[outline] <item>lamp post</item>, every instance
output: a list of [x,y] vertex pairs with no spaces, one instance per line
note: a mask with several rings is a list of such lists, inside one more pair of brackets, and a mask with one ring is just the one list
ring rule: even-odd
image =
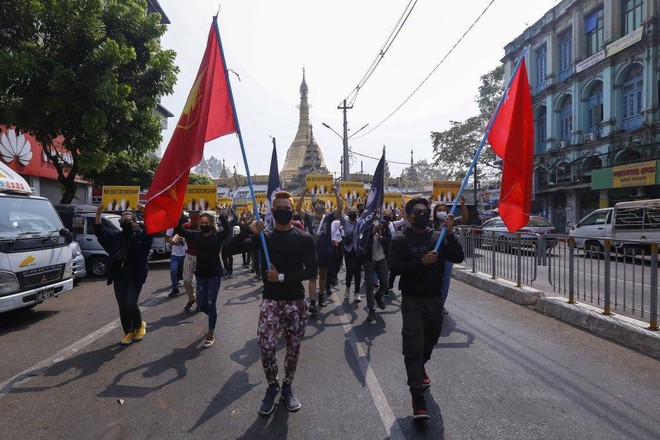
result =
[[[343,136],[340,134],[330,126],[324,122],[322,122],[322,125],[330,130],[338,136],[342,140],[343,144],[343,154],[341,158],[342,170],[342,181],[350,181],[349,159],[348,140],[354,136],[369,125],[368,123],[366,124],[349,136],[347,136],[348,129],[347,128],[346,119],[344,119],[344,134]],[[344,112],[344,117],[346,116]]]

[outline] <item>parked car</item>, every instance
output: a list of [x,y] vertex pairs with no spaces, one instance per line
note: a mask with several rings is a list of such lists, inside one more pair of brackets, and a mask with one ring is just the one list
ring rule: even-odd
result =
[[482,232],[485,246],[490,246],[490,238],[494,231],[496,240],[496,249],[502,251],[508,252],[517,246],[517,232],[521,232],[521,241],[523,248],[530,248],[538,246],[538,237],[534,234],[539,234],[543,240],[545,237],[546,248],[550,249],[556,245],[558,241],[556,228],[550,221],[540,216],[530,216],[528,224],[523,228],[516,232],[509,232],[501,217],[495,217],[485,222],[482,227]]
[[87,275],[85,259],[80,246],[74,239],[69,244],[73,260],[73,284],[75,285],[79,284],[82,278]]
[[[72,233],[75,241],[79,244],[87,266],[88,272],[92,275],[98,277],[106,276],[109,269],[108,255],[98,241],[93,231],[96,213],[96,207],[89,205],[67,205],[57,204],[55,207],[63,223]],[[119,221],[122,216],[114,214],[101,213],[101,222],[108,227],[120,230],[120,226]]]

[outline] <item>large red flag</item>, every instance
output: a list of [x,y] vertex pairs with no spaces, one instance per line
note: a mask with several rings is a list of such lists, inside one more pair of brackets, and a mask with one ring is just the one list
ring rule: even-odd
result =
[[156,172],[148,192],[144,215],[147,232],[152,233],[176,226],[180,216],[187,185],[190,169],[201,161],[205,142],[237,131],[223,59],[217,35],[215,18],[208,35],[207,47],[194,83],[174,132]]
[[510,232],[514,232],[528,224],[531,207],[531,198],[533,163],[533,144],[534,136],[532,103],[525,62],[523,59],[509,89],[504,102],[499,112],[496,116],[488,136],[488,141],[497,155],[503,159],[502,180],[498,212]]

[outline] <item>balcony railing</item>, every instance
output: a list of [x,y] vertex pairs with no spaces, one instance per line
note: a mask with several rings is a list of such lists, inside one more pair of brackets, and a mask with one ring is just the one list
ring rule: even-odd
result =
[[533,88],[534,88],[533,92],[535,95],[541,92],[547,88],[548,86],[549,85],[547,80],[535,84]]
[[571,76],[573,72],[573,70],[572,66],[565,69],[558,74],[558,81],[561,82],[562,82]]
[[636,115],[628,118],[624,118],[622,121],[622,126],[623,130],[628,131],[630,131],[638,129],[642,126],[643,120],[642,116],[640,115]]

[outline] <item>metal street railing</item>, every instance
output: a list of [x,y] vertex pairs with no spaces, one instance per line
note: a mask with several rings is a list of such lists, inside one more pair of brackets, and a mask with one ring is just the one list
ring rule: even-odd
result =
[[469,271],[487,274],[494,279],[500,278],[512,281],[519,287],[524,285],[568,297],[570,304],[580,301],[602,308],[605,315],[616,313],[648,321],[650,329],[658,330],[658,243],[628,240],[605,241],[602,249],[584,249],[576,247],[574,237],[562,236],[546,236],[528,233],[507,234],[483,231],[479,228],[457,228],[466,256],[465,266]]

